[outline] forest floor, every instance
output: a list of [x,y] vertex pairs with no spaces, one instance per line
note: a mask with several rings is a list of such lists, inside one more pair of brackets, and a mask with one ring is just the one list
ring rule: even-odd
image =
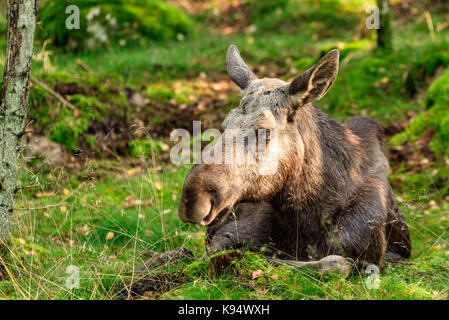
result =
[[[431,151],[433,132],[409,144],[389,144],[391,172],[390,180],[410,228],[413,249],[411,259],[399,264],[389,263],[379,276],[379,287],[372,288],[372,274],[355,272],[348,277],[335,274],[324,275],[308,270],[298,271],[286,266],[271,266],[261,255],[245,252],[232,262],[223,274],[215,275],[204,249],[205,228],[184,224],[177,218],[177,208],[183,182],[190,166],[177,166],[169,162],[169,133],[176,128],[191,129],[193,119],[202,121],[203,128],[217,128],[229,110],[238,104],[239,92],[226,73],[225,55],[228,45],[236,44],[256,75],[291,79],[316,61],[321,53],[335,47],[341,50],[340,72],[334,87],[318,105],[337,120],[345,121],[352,116],[370,116],[384,126],[389,138],[404,131],[418,114],[425,112],[427,88],[449,64],[441,55],[448,51],[449,28],[444,27],[449,11],[430,11],[435,30],[431,31],[423,13],[407,8],[395,8],[410,11],[396,20],[393,54],[375,53],[375,34],[349,19],[364,21],[364,12],[340,12],[329,24],[337,29],[316,22],[300,33],[288,23],[283,24],[285,32],[252,32],[250,21],[236,27],[231,21],[200,21],[209,25],[208,31],[182,41],[155,43],[148,47],[115,46],[93,52],[74,53],[42,49],[34,61],[33,75],[51,86],[79,109],[79,113],[62,106],[47,92],[33,83],[30,111],[31,124],[26,138],[31,149],[40,149],[40,159],[34,158],[39,151],[31,152],[21,171],[22,188],[17,195],[14,232],[4,280],[0,282],[0,299],[113,299],[122,297],[120,290],[139,280],[143,287],[130,296],[139,299],[447,299],[449,294],[449,158]],[[196,259],[164,264],[147,273],[139,273],[135,269],[155,252],[165,252],[183,246],[191,249]],[[64,148],[49,141],[35,139],[48,136],[63,144]],[[324,9],[316,8],[308,14],[325,15]],[[272,28],[269,21],[259,21],[260,28]],[[59,122],[69,123],[70,134]],[[57,114],[67,114],[62,121]],[[49,132],[44,129],[54,124]]]

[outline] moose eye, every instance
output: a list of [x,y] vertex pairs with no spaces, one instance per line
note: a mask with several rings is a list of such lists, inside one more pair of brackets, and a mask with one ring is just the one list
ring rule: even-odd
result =
[[271,138],[271,130],[269,129],[257,129],[256,131],[256,135],[257,141],[259,144],[262,143],[268,144],[270,142]]
[[213,186],[208,186],[206,189],[206,191],[212,195],[214,197],[216,197],[217,193],[216,188]]

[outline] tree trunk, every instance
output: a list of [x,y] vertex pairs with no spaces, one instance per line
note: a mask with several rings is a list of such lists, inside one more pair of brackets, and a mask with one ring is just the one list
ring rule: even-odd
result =
[[389,4],[389,0],[377,0],[378,5],[380,13],[379,26],[377,30],[377,45],[378,49],[382,49],[388,51],[393,51],[392,38],[392,13]]
[[31,61],[38,4],[38,0],[9,0],[7,11],[8,28],[6,56],[0,104],[0,245],[11,238],[11,224],[14,205],[14,196],[17,190],[18,182],[17,166],[19,155],[20,140],[24,132],[29,92]]

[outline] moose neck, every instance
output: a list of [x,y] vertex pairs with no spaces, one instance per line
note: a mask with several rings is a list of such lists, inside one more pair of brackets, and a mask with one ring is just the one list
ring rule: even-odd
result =
[[311,210],[322,211],[333,210],[338,206],[344,204],[353,193],[356,187],[357,174],[361,169],[360,155],[355,145],[357,138],[347,127],[332,119],[326,114],[311,104],[307,104],[300,109],[296,115],[297,129],[302,141],[297,142],[303,144],[303,154],[302,159],[291,159],[293,169],[280,193],[275,197],[274,204],[285,212],[292,211],[298,213],[304,210]]

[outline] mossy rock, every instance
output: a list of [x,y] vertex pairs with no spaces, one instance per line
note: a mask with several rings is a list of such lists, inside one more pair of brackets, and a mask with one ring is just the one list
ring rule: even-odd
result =
[[391,145],[400,145],[406,143],[413,142],[421,138],[427,133],[429,129],[435,132],[429,144],[430,147],[437,157],[449,156],[449,73],[448,69],[429,87],[426,98],[426,104],[429,109],[418,114],[409,125],[405,131],[393,137],[390,142]]
[[[31,88],[29,112],[31,118],[34,122],[34,127],[40,132],[49,136],[52,141],[63,144],[68,152],[78,152],[80,139],[94,150],[97,142],[95,136],[87,133],[93,123],[101,124],[109,119],[115,119],[124,114],[128,107],[126,96],[121,84],[123,80],[116,75],[106,74],[95,77],[88,73],[72,74],[65,72],[57,72],[52,74],[43,74],[38,76],[41,80],[67,98],[79,111],[79,115],[72,110],[64,106],[45,90],[36,85]],[[61,92],[61,88],[84,93]]]
[[427,92],[426,99],[426,106],[431,107],[435,105],[446,106],[448,107],[447,111],[449,111],[449,70],[446,70],[429,88]]
[[449,66],[449,45],[445,43],[431,46],[411,65],[410,70],[405,82],[405,87],[408,93],[412,96],[416,94],[420,88],[426,87],[426,82],[435,75],[437,69],[441,67],[445,67]]

